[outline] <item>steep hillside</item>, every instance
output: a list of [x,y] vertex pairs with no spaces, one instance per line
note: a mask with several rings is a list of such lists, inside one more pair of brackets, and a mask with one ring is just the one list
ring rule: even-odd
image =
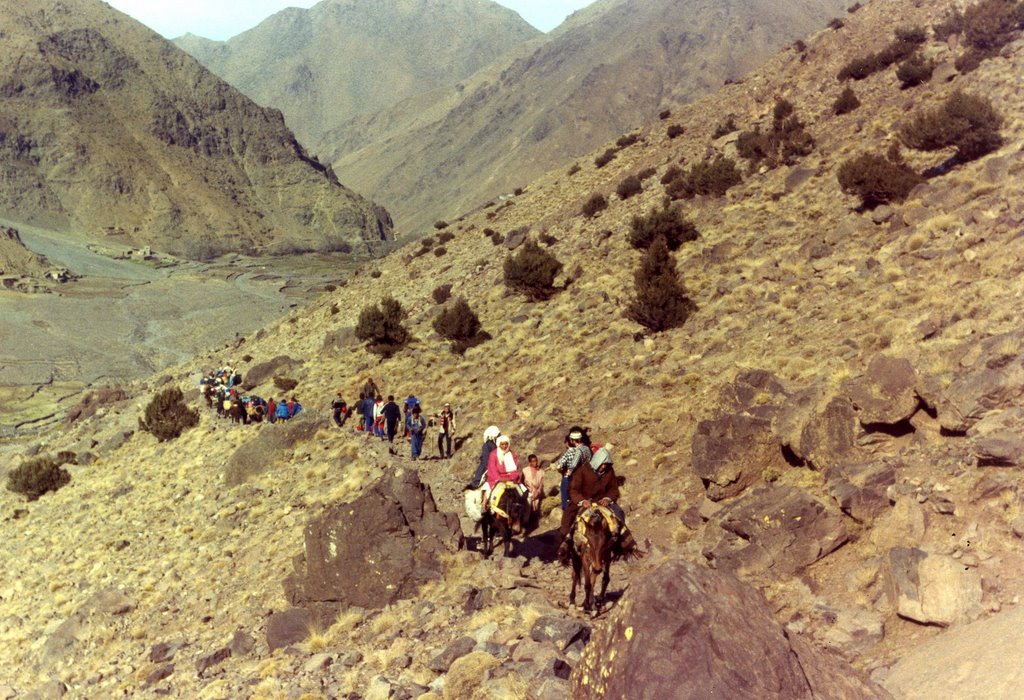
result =
[[[284,695],[538,698],[578,696],[584,631],[592,624],[606,638],[658,562],[680,558],[737,575],[761,591],[790,641],[830,650],[899,697],[989,698],[992,688],[1013,688],[1022,653],[1011,645],[1000,649],[1007,678],[975,676],[971,668],[992,669],[991,649],[956,631],[968,621],[1013,614],[1024,592],[1020,472],[1024,345],[1017,309],[1024,290],[1024,96],[1019,88],[1024,51],[1019,21],[1005,44],[973,69],[963,61],[966,31],[941,32],[948,4],[939,0],[873,0],[835,27],[806,38],[739,82],[650,122],[601,169],[588,158],[527,183],[522,194],[467,216],[438,234],[363,266],[342,286],[247,340],[167,370],[166,377],[128,387],[131,401],[116,401],[29,446],[0,446],[10,467],[65,449],[80,455],[69,484],[33,503],[0,493],[8,577],[1,585],[0,658],[16,691],[70,686],[72,698],[118,694],[264,698]],[[415,470],[431,487],[440,509],[457,512],[486,426],[500,425],[519,455],[556,456],[568,425],[589,425],[596,440],[612,444],[630,526],[649,552],[643,561],[612,566],[610,611],[592,620],[565,608],[570,575],[551,559],[558,498],[545,498],[542,522],[507,561],[464,550],[439,556],[445,574],[405,601],[348,607],[333,625],[313,615],[338,601],[321,599],[284,619],[276,614],[294,605],[295,569],[314,561],[318,519],[369,492],[377,479]],[[699,196],[673,203],[700,232],[676,252],[676,265],[695,308],[682,326],[653,334],[625,316],[642,253],[628,242],[632,218],[663,206],[668,169],[736,155],[741,133],[771,131],[781,97],[789,102],[811,138],[782,165],[762,161],[721,197]],[[169,444],[133,429],[158,386],[179,386],[196,407],[199,372],[231,363],[253,379],[255,394],[280,397],[286,379],[307,410],[294,425],[235,426],[203,407],[199,425]],[[449,400],[460,418],[454,459],[412,461],[357,433],[332,427],[327,406],[340,389],[350,401],[370,374],[386,393],[417,394],[430,414]],[[925,151],[896,146],[902,127],[959,91],[989,98],[1002,117],[993,151],[969,162],[950,162],[951,149]],[[930,80],[902,91],[893,66],[851,83],[861,106],[836,116],[840,69],[890,44],[895,29],[925,28],[920,50],[938,66]],[[837,184],[841,165],[866,152],[934,175],[886,204],[868,207]],[[531,302],[505,288],[502,268],[529,236],[565,264],[550,299]],[[388,360],[369,353],[353,332],[362,309],[391,294],[405,306],[412,342]],[[442,285],[469,301],[491,339],[456,356],[432,329]],[[342,561],[355,589],[394,561],[383,556]],[[399,536],[380,512],[334,537]],[[723,646],[711,637],[671,674],[700,667]],[[619,636],[621,655],[645,645],[648,630],[629,628]],[[616,195],[620,182],[649,168],[639,194]],[[608,205],[588,218],[580,212],[595,193]],[[942,665],[920,661],[942,641]],[[668,626],[687,611],[655,609]],[[831,680],[859,675],[837,663]],[[732,113],[738,131],[716,128]]]
[[192,58],[141,25],[95,0],[77,0],[67,3],[34,0],[0,6],[6,48],[0,63],[0,171],[3,175],[0,211],[8,219],[54,227],[76,227],[98,236],[113,235],[121,241],[201,258],[224,251],[278,246],[279,250],[333,248],[389,238],[391,223],[385,212],[341,185],[330,169],[310,158],[285,125],[279,112],[262,109],[207,71]]
[[368,2],[357,0],[325,0],[308,9],[287,8],[251,29],[225,42],[212,42],[189,34],[175,41],[212,71],[261,104],[282,110],[288,124],[305,143],[318,142],[325,134],[354,117],[388,108],[397,102],[441,86],[451,86],[525,42],[541,35],[517,14],[489,0],[395,0]]
[[531,52],[496,70],[497,66],[437,95],[440,114],[424,120],[422,102],[409,102],[382,114],[351,121],[309,145],[346,178],[386,205],[396,218],[401,234],[412,234],[439,219],[447,219],[521,185],[545,172],[651,119],[661,108],[691,100],[756,67],[782,45],[823,26],[846,7],[842,0],[803,0],[785,3],[751,0],[723,3],[710,0],[607,0],[578,13]]
[[26,248],[21,240],[17,230],[0,226],[0,277],[42,277],[45,273],[49,262],[43,257],[35,254]]

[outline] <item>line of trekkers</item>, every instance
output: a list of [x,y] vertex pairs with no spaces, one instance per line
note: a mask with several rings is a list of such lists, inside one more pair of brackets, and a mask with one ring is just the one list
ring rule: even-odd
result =
[[352,413],[356,413],[358,417],[354,429],[368,437],[388,441],[390,454],[395,454],[394,440],[401,424],[403,431],[401,438],[409,441],[411,459],[421,459],[428,426],[433,425],[438,431],[438,458],[451,458],[453,454],[453,436],[456,429],[455,416],[450,403],[445,403],[443,409],[429,421],[425,416],[419,399],[411,393],[400,407],[393,395],[388,395],[386,401],[373,379],[367,377],[354,406],[349,406],[339,391],[332,404],[333,419],[338,427],[343,427]]
[[259,423],[265,420],[271,423],[287,420],[296,416],[302,411],[302,405],[293,397],[279,402],[274,398],[267,400],[258,396],[241,393],[242,375],[229,367],[207,372],[200,380],[201,392],[209,408],[215,408],[219,416],[227,417],[236,423]]

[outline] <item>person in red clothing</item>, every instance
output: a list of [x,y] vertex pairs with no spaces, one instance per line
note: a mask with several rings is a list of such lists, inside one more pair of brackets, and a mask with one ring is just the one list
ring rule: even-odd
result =
[[510,438],[505,435],[500,435],[497,440],[496,447],[491,453],[488,460],[487,475],[488,488],[492,490],[499,481],[511,481],[517,484],[520,480],[520,474],[517,457],[510,449]]

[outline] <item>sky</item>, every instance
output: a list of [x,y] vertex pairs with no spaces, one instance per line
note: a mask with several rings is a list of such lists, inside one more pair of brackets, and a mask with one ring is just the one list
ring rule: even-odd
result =
[[[317,0],[106,0],[111,6],[129,15],[167,38],[175,38],[189,32],[214,40],[225,40],[255,26],[274,13],[287,7],[311,7]],[[594,0],[495,0],[500,4],[518,12],[522,18],[542,31],[547,32],[554,28],[574,11],[590,4]]]

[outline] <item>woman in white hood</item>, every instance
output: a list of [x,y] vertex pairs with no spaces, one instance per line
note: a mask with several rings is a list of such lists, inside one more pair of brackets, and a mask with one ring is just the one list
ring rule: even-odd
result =
[[488,461],[487,474],[487,481],[489,488],[493,490],[496,483],[500,481],[511,481],[515,483],[520,482],[520,473],[517,458],[510,448],[510,437],[501,434],[496,441],[496,448],[491,453]]

